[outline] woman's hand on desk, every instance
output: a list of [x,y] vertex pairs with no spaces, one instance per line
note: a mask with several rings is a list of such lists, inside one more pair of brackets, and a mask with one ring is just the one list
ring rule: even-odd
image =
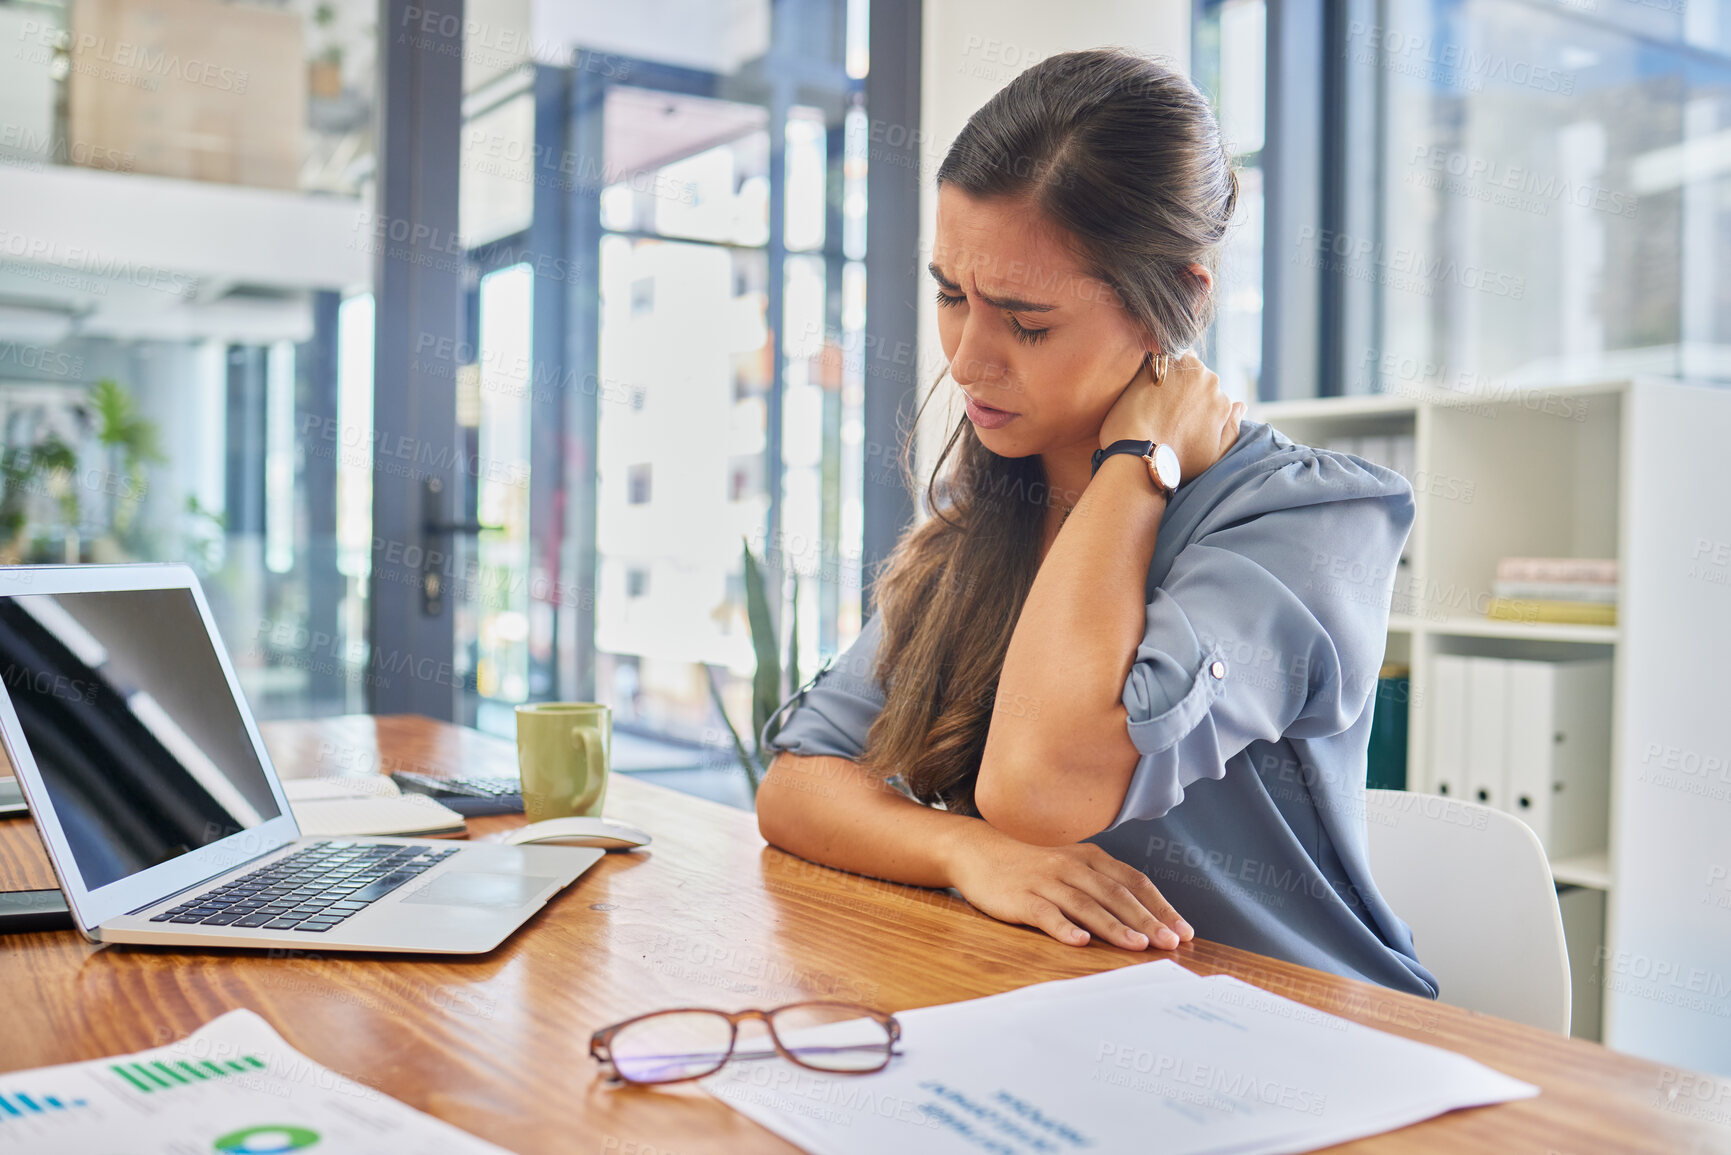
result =
[[1194,933],[1145,875],[1090,843],[1050,847],[1023,843],[982,822],[971,822],[957,837],[950,870],[951,884],[979,910],[1002,921],[1031,925],[1067,945],[1085,946],[1091,934],[1127,950],[1172,949]]

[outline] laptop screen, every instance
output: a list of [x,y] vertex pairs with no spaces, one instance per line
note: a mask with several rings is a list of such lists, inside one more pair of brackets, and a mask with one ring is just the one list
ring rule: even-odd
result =
[[0,596],[0,675],[86,888],[93,890],[280,816],[266,772],[259,760],[191,591],[183,588]]

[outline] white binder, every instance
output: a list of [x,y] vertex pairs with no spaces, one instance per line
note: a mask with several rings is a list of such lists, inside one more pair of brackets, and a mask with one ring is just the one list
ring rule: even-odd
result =
[[1606,848],[1609,785],[1612,660],[1607,658],[1559,662],[1508,660],[1506,758],[1509,769],[1507,810],[1531,825],[1552,860],[1600,851]]
[[1507,717],[1506,694],[1506,663],[1500,658],[1474,656],[1465,658],[1466,703],[1465,782],[1465,798],[1504,810],[1507,791],[1506,749]]
[[1465,795],[1464,767],[1466,732],[1466,658],[1457,655],[1437,654],[1432,657],[1433,699],[1431,746],[1431,789],[1433,793],[1459,798]]

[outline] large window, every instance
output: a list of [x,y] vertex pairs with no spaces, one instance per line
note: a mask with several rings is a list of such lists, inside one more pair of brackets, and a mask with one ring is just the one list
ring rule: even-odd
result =
[[[1204,4],[1197,26],[1197,77],[1213,99],[1251,187],[1267,192],[1268,210],[1244,212],[1228,254],[1228,272],[1211,351],[1228,383],[1253,377],[1267,340],[1314,351],[1313,364],[1283,367],[1283,396],[1441,389],[1492,392],[1513,386],[1642,372],[1731,381],[1728,205],[1731,195],[1731,4],[1639,4],[1624,0],[1546,4],[1512,0],[1360,0],[1342,5],[1316,29],[1264,22],[1261,0]],[[1314,140],[1288,139],[1282,163],[1263,173],[1260,126],[1243,111],[1259,97],[1252,74],[1276,78],[1266,109],[1316,108]],[[1283,316],[1270,316],[1250,289],[1252,233],[1263,260],[1284,278]],[[1314,342],[1280,343],[1294,325],[1315,325]],[[1316,68],[1262,68],[1262,59],[1310,59]],[[1321,303],[1314,314],[1290,304],[1307,292]]]
[[865,526],[899,529],[899,514],[864,486],[867,154],[868,0],[538,6],[451,19],[425,4],[179,0],[86,4],[0,2],[0,42],[15,46],[0,88],[0,562],[186,560],[198,568],[254,710],[263,718],[409,709],[510,736],[522,701],[596,698],[616,705],[621,768],[700,769],[739,779],[711,687],[740,731],[750,731],[755,650],[747,612],[746,549],[764,578],[778,652],[809,674],[860,632]]
[[342,0],[294,5],[142,0],[118,4],[0,3],[0,314],[0,563],[186,561],[199,572],[244,688],[262,717],[365,709],[367,579],[371,544],[372,233],[363,225],[375,155],[377,5]]
[[1223,139],[1239,175],[1239,199],[1223,255],[1216,316],[1204,354],[1234,399],[1255,400],[1261,368],[1263,208],[1262,152],[1265,134],[1265,0],[1228,0],[1202,9],[1194,32],[1199,46],[1195,81],[1213,97]]
[[[756,663],[747,615],[743,549],[761,562],[785,648],[797,616],[801,665],[807,669],[852,640],[860,628],[861,430],[862,380],[846,371],[840,351],[863,325],[863,131],[863,113],[845,91],[826,106],[791,104],[776,125],[763,105],[617,86],[608,93],[609,147],[637,153],[634,163],[606,166],[633,174],[602,192],[597,470],[596,692],[626,729],[696,744],[687,759],[713,758],[731,747],[718,742],[709,685],[712,668],[736,722],[749,729],[749,680]],[[660,153],[644,154],[640,125],[658,124]]]

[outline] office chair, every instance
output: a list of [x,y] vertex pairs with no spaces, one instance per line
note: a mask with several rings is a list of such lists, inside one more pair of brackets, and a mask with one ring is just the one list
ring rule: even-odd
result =
[[1416,956],[1439,983],[1439,1001],[1568,1035],[1571,1018],[1571,975],[1553,877],[1545,852],[1533,831],[1516,817],[1477,803],[1399,791],[1371,789],[1365,793],[1370,867],[1377,887],[1397,915],[1412,927]]

